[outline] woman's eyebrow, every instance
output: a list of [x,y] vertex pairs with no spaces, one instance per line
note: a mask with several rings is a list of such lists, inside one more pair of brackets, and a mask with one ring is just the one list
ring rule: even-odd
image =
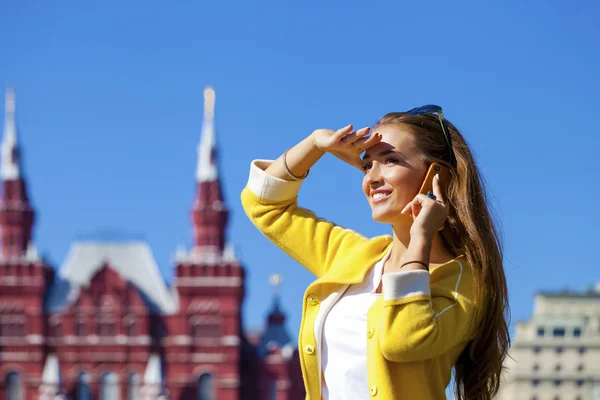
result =
[[[394,151],[395,150],[389,149],[387,149],[382,151],[377,155],[381,157],[390,154],[399,154]],[[362,159],[363,161],[370,158],[370,156],[369,154],[365,154]]]

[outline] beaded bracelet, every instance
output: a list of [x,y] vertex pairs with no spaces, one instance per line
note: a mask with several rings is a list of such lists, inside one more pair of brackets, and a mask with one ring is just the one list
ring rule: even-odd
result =
[[410,262],[403,263],[400,268],[401,269],[406,265],[414,263],[422,265],[428,270],[429,270],[429,266],[426,264],[422,262],[418,261],[408,261]]
[[286,173],[291,179],[296,181],[304,179],[309,175],[310,169],[308,169],[304,175],[300,177],[293,175],[288,167],[286,160],[286,158],[287,154],[290,149],[288,149],[284,152],[283,157],[283,163]]

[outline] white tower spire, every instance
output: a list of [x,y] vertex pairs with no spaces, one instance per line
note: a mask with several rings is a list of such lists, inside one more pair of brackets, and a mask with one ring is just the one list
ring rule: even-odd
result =
[[20,163],[18,157],[17,133],[15,115],[16,106],[15,101],[15,93],[13,89],[6,89],[5,106],[5,115],[4,134],[1,145],[0,156],[0,177],[4,180],[16,180],[20,178]]
[[198,149],[198,160],[196,176],[198,182],[216,181],[218,179],[216,153],[216,142],[214,122],[215,92],[212,87],[207,87],[204,91],[204,117],[200,142]]

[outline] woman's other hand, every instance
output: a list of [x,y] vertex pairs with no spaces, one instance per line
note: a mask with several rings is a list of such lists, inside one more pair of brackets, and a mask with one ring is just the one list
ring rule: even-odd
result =
[[321,151],[328,152],[340,159],[353,166],[363,170],[362,162],[360,158],[360,154],[367,149],[375,145],[381,141],[381,135],[377,134],[369,136],[370,128],[366,127],[352,132],[353,126],[349,125],[336,131],[328,129],[317,129],[310,135],[314,146]]
[[404,214],[412,214],[413,218],[413,223],[410,230],[411,238],[419,237],[429,241],[433,240],[435,234],[443,225],[449,214],[448,206],[444,200],[444,195],[442,192],[442,187],[439,180],[439,175],[436,175],[432,182],[433,193],[435,196],[435,200],[423,194],[419,194],[410,202],[404,208],[401,213]]

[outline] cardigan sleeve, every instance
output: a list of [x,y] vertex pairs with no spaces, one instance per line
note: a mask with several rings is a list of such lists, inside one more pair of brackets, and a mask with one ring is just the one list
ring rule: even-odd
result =
[[438,276],[432,285],[430,271],[410,271],[385,274],[382,278],[382,288],[384,299],[384,306],[379,335],[380,348],[384,358],[394,362],[411,362],[429,359],[440,356],[455,346],[471,339],[475,314],[471,274],[463,257],[438,268],[431,273]]
[[367,242],[367,238],[349,229],[343,228],[333,223],[317,217],[312,211],[299,207],[297,203],[297,197],[299,189],[303,181],[288,181],[266,174],[265,169],[273,162],[269,160],[256,160],[252,162],[248,183],[241,194],[242,205],[247,215],[255,226],[272,242],[315,275],[320,278],[335,261],[336,256],[343,254],[347,249],[351,249],[362,243]]

